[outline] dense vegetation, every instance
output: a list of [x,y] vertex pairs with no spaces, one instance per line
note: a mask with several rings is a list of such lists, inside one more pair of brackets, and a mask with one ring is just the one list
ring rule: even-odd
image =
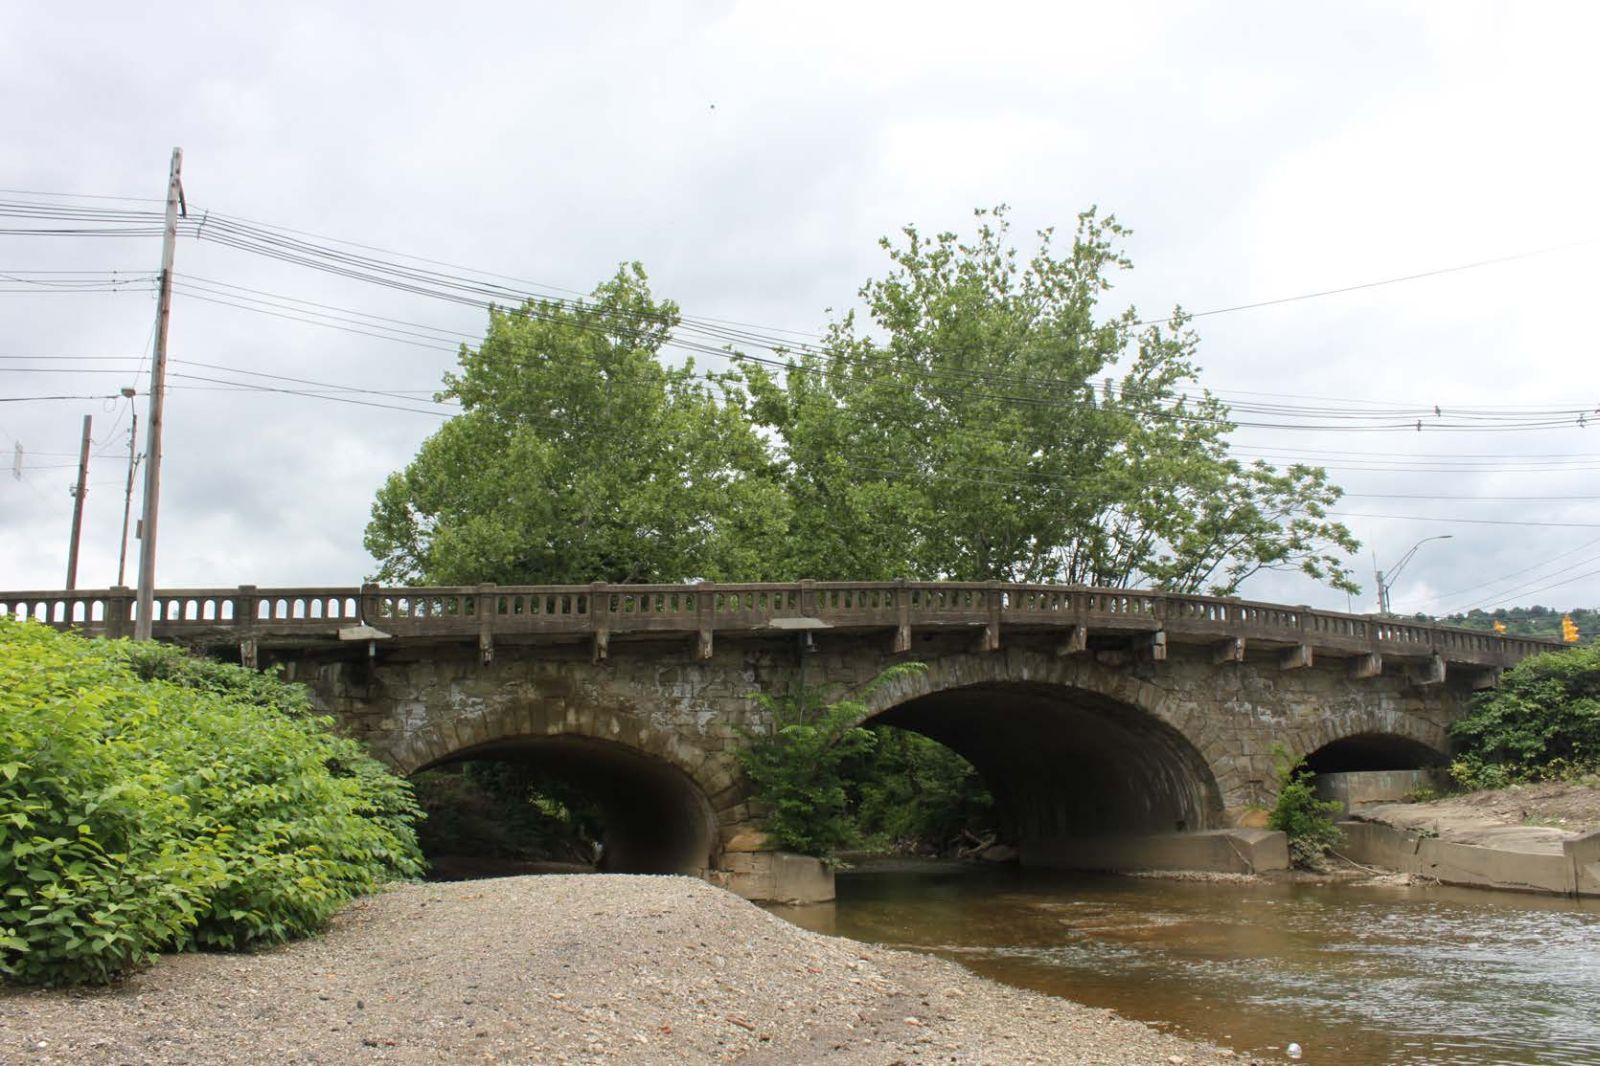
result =
[[889,668],[858,697],[823,706],[809,691],[779,699],[762,693],[755,697],[770,715],[771,731],[753,736],[739,755],[755,790],[751,800],[765,812],[765,828],[782,848],[828,858],[846,849],[942,851],[962,837],[991,828],[994,817],[992,800],[973,768],[957,754],[925,737],[889,727],[865,728],[859,724],[867,713],[865,699],[874,688],[926,667],[916,661]]
[[1447,616],[1439,619],[1442,623],[1480,630],[1493,631],[1496,622],[1504,626],[1506,635],[1562,639],[1562,618],[1569,615],[1584,640],[1600,635],[1600,610],[1580,608],[1564,611],[1536,605],[1531,607],[1498,608],[1492,611],[1474,610],[1466,613]]
[[483,343],[463,352],[442,393],[463,406],[378,493],[365,539],[385,580],[454,583],[673,582],[696,579],[1006,579],[1158,586],[1229,594],[1262,569],[1295,569],[1340,588],[1355,589],[1341,558],[1357,544],[1325,510],[1341,496],[1320,468],[1239,462],[1228,454],[1229,409],[1196,384],[1198,340],[1181,310],[1150,326],[1131,308],[1108,312],[1101,305],[1116,273],[1131,266],[1118,247],[1127,232],[1113,219],[1085,211],[1064,250],[1044,231],[1031,255],[1019,256],[1003,210],[981,211],[971,240],[910,229],[883,243],[890,269],[860,291],[867,323],[848,313],[830,322],[821,341],[773,360],[728,350],[733,369],[706,374],[674,359],[672,346],[703,346],[708,324],[684,321],[675,305],[652,295],[642,269],[629,265],[582,301],[539,300],[492,314]]
[[415,774],[411,780],[418,803],[427,816],[416,833],[423,853],[439,868],[446,858],[458,857],[519,862],[553,861],[585,864],[593,862],[603,827],[598,812],[570,787],[535,768],[516,762],[481,760],[456,764]]
[[858,847],[871,851],[946,855],[968,843],[994,838],[999,831],[993,797],[972,765],[952,750],[920,734],[886,726],[872,727],[875,744],[846,765],[845,772],[849,802],[847,807]]
[[[1179,308],[1157,325],[1104,304],[1117,274],[1132,266],[1119,247],[1129,231],[1092,209],[1079,216],[1069,243],[1044,230],[1028,252],[1017,249],[1003,208],[979,211],[970,237],[907,229],[882,241],[887,270],[859,290],[861,311],[832,316],[818,341],[777,355],[725,349],[726,368],[707,374],[672,349],[706,350],[706,336],[731,337],[653,294],[641,266],[626,265],[583,300],[542,299],[491,313],[482,344],[464,348],[440,395],[462,406],[378,492],[365,538],[383,580],[457,584],[832,579],[1040,580],[1234,594],[1253,573],[1286,568],[1354,592],[1343,558],[1357,543],[1326,511],[1342,494],[1321,468],[1240,462],[1229,455],[1229,408],[1196,384],[1198,339]],[[760,742],[746,767],[772,799],[771,825],[790,847],[820,853],[863,844],[927,847],[990,819],[989,800],[969,765],[926,739],[853,728],[848,713],[796,705],[775,708],[787,761],[811,776],[792,776]],[[513,795],[513,820],[533,842],[554,825]],[[481,781],[444,781],[463,805],[482,804]]]
[[1291,760],[1282,745],[1274,745],[1273,752],[1279,789],[1277,799],[1268,819],[1268,827],[1285,833],[1288,839],[1291,863],[1298,868],[1318,869],[1329,850],[1341,841],[1343,835],[1333,819],[1341,810],[1340,803],[1318,799],[1314,784],[1315,774],[1305,768],[1305,759]]
[[1457,782],[1468,788],[1494,788],[1521,781],[1565,778],[1600,772],[1600,640],[1586,645],[1530,657],[1504,673],[1498,687],[1476,695],[1467,715],[1452,727],[1461,751],[1450,769]]
[[165,645],[89,641],[35,624],[0,620],[0,977],[26,983],[104,982],[166,950],[251,948],[313,933],[348,900],[388,879],[419,875],[420,857],[411,827],[417,813],[407,783],[387,772],[355,742],[332,734],[327,720],[309,714],[303,690],[262,674],[195,658]]

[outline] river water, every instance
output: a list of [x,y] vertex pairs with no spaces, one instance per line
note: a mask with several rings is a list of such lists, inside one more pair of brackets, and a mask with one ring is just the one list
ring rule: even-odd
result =
[[993,979],[1069,998],[1282,1062],[1290,1041],[1302,1045],[1304,1063],[1513,1064],[1600,1064],[1600,905],[1555,898],[1435,887],[1254,882],[1194,882],[929,866],[842,873],[836,903],[773,909],[785,918],[815,931],[939,954]]

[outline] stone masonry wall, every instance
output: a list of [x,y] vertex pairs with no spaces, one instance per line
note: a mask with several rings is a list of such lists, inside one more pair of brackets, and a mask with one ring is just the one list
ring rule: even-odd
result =
[[[718,641],[711,658],[700,662],[683,640],[613,642],[606,662],[592,663],[588,646],[498,646],[493,662],[485,666],[471,646],[380,647],[373,662],[290,653],[285,660],[295,679],[309,682],[320,706],[398,771],[409,773],[467,751],[486,752],[553,736],[587,738],[600,753],[620,747],[672,767],[701,796],[715,820],[713,866],[722,860],[722,846],[755,826],[732,752],[747,730],[768,725],[750,692],[784,692],[797,683],[821,687],[830,697],[858,691],[892,663],[916,657],[930,666],[873,694],[872,712],[894,712],[914,727],[919,707],[938,705],[942,721],[968,720],[954,735],[982,736],[982,715],[1003,715],[1016,694],[1058,702],[1066,723],[1087,706],[1111,736],[1124,725],[1136,726],[1164,744],[1160,765],[1127,764],[1135,774],[1153,769],[1198,778],[1187,785],[1214,807],[1221,824],[1237,824],[1252,806],[1269,805],[1274,794],[1273,744],[1301,756],[1342,737],[1378,733],[1407,738],[1442,753],[1448,750],[1448,727],[1471,693],[1464,679],[1421,686],[1404,670],[1390,667],[1379,677],[1352,681],[1338,660],[1285,671],[1274,654],[1214,665],[1207,649],[1174,646],[1160,663],[1117,649],[1056,656],[1045,638],[1010,637],[1001,651],[979,652],[970,637],[920,635],[910,654],[892,654],[887,636],[822,632],[806,652],[799,637]],[[1010,756],[991,750],[991,770]]]

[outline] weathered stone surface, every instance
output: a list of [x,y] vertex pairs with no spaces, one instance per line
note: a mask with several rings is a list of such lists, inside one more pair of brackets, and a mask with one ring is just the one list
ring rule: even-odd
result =
[[[1218,663],[1213,644],[1170,643],[1165,660],[1129,655],[1059,655],[1060,634],[1006,633],[999,650],[979,651],[969,634],[917,634],[912,656],[928,668],[870,692],[869,717],[930,735],[966,755],[986,778],[1028,861],[1061,841],[1106,836],[1170,835],[1251,824],[1275,796],[1274,745],[1296,758],[1348,737],[1371,737],[1442,755],[1448,750],[1448,728],[1471,693],[1472,677],[1453,671],[1441,683],[1420,685],[1403,670],[1353,678],[1347,660],[1318,654],[1309,666],[1283,671],[1279,650],[1247,643],[1241,657]],[[808,653],[794,635],[734,638],[718,634],[710,658],[698,661],[691,641],[611,640],[605,661],[593,663],[588,645],[496,644],[493,664],[483,665],[475,643],[442,644],[351,663],[352,649],[277,651],[313,687],[318,705],[402,773],[462,757],[530,758],[591,785],[633,820],[633,852],[661,870],[733,869],[734,845],[761,831],[759,812],[748,805],[736,754],[745,737],[772,724],[749,694],[819,686],[828,699],[858,694],[887,666],[903,660],[887,633],[818,631]],[[1091,633],[1089,651],[1126,650]],[[646,847],[653,826],[671,846]]]
[[755,829],[740,828],[723,845],[724,853],[744,853],[774,850],[776,846],[768,834]]

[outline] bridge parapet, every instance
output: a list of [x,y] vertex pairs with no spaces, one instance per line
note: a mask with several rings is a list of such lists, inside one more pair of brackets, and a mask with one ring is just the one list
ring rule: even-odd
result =
[[[294,647],[369,636],[399,640],[477,639],[488,657],[496,640],[588,637],[603,658],[613,636],[685,635],[694,638],[699,657],[709,657],[714,635],[755,635],[804,630],[893,631],[896,650],[908,650],[913,629],[972,628],[986,650],[998,649],[1001,632],[1055,631],[1068,634],[1067,650],[1082,650],[1086,634],[1120,634],[1159,648],[1169,639],[1182,643],[1231,642],[1235,659],[1247,641],[1256,646],[1340,657],[1385,656],[1504,668],[1529,655],[1562,647],[1558,642],[1294,606],[1156,591],[991,582],[798,582],[784,583],[634,585],[478,586],[387,588],[377,586],[161,590],[155,596],[152,629],[158,640]],[[102,590],[0,592],[0,616],[31,619],[110,638],[131,635],[135,608],[134,590],[120,587]]]

